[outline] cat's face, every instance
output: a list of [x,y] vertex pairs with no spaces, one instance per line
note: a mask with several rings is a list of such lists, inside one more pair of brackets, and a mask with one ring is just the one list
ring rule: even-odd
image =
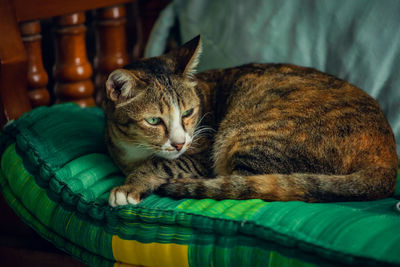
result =
[[136,147],[149,153],[168,159],[175,159],[184,153],[190,148],[201,111],[201,102],[197,92],[196,83],[190,72],[194,67],[187,64],[193,64],[193,57],[196,51],[192,51],[191,55],[184,51],[189,58],[184,61],[185,66],[180,66],[181,62],[175,58],[182,59],[182,53],[174,53],[165,56],[138,61],[124,69],[117,70],[111,73],[106,84],[107,92],[107,98],[105,102],[108,123],[106,127],[112,127],[114,134],[118,141],[126,147]]
[[115,106],[115,109],[111,117],[115,126],[120,133],[121,140],[141,147],[149,150],[158,156],[170,159],[176,158],[183,154],[191,145],[195,128],[199,119],[200,107],[200,101],[196,92],[195,83],[178,76],[172,78],[160,80],[155,78],[148,84],[143,86],[148,87],[143,89],[141,93]]

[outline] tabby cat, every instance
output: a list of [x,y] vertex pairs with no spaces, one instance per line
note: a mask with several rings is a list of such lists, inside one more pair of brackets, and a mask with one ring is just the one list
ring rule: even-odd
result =
[[151,193],[177,198],[250,199],[256,198],[271,201],[288,201],[295,200],[311,202],[373,200],[389,196],[394,192],[398,161],[393,133],[376,101],[360,89],[344,81],[313,69],[286,64],[250,64],[228,69],[213,70],[195,74],[195,70],[201,50],[200,37],[196,37],[179,48],[161,56],[137,61],[124,68],[113,71],[106,82],[106,97],[103,105],[106,116],[106,140],[110,154],[127,177],[124,185],[115,188],[110,192],[109,202],[111,206],[135,204]]

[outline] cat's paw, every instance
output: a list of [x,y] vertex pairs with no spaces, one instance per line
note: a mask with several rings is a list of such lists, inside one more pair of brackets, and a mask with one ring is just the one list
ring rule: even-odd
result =
[[123,186],[116,187],[110,192],[109,199],[109,205],[113,207],[125,205],[130,204],[134,205],[138,204],[141,200],[140,197],[140,193],[136,192],[132,186],[127,185],[123,185]]

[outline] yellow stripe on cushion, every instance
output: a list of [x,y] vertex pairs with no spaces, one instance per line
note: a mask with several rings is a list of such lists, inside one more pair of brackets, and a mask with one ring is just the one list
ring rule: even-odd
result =
[[114,263],[113,267],[141,267],[143,266],[137,265],[126,264],[117,262],[115,263]]
[[188,246],[186,245],[171,244],[151,243],[143,243],[133,240],[125,240],[115,235],[112,237],[112,244],[113,254],[118,263],[114,265],[115,267],[126,266],[125,264],[147,266],[163,266],[167,267],[171,266],[182,267],[188,266]]

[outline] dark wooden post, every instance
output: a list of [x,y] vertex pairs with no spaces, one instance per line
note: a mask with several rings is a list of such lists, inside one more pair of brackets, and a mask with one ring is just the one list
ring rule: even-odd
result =
[[84,26],[85,18],[84,13],[75,13],[69,15],[61,16],[56,19],[58,26],[56,30],[56,60],[53,71],[56,82],[54,89],[56,97],[56,102],[64,102],[71,101],[83,106],[91,106],[95,105],[93,96],[94,90],[93,82],[91,80],[93,71],[87,57],[85,39],[86,27]]
[[27,83],[27,79],[26,75],[21,78],[21,74],[25,74],[27,70],[26,64],[27,62],[27,56],[20,34],[14,8],[11,1],[4,0],[0,0],[0,84],[0,127],[9,120],[18,118],[20,116],[31,109],[26,90]]
[[32,21],[19,24],[22,35],[22,39],[28,55],[28,70],[27,74],[28,84],[28,92],[31,105],[34,107],[45,105],[48,105],[50,101],[50,96],[48,91],[46,87],[48,83],[48,75],[43,66],[41,46],[41,40],[42,38],[40,34],[41,30],[39,21]]
[[150,34],[155,23],[160,13],[172,0],[165,0],[151,1],[141,0],[133,2],[134,8],[134,15],[136,27],[137,35],[137,39],[134,45],[133,50],[133,58],[142,58],[144,54],[145,47],[148,41]]
[[96,103],[101,103],[103,97],[104,85],[107,77],[110,72],[127,64],[129,60],[128,59],[126,35],[126,9],[124,5],[115,6],[101,9],[95,11],[96,19],[96,55],[94,59],[94,67],[96,71],[95,79],[96,95]]

